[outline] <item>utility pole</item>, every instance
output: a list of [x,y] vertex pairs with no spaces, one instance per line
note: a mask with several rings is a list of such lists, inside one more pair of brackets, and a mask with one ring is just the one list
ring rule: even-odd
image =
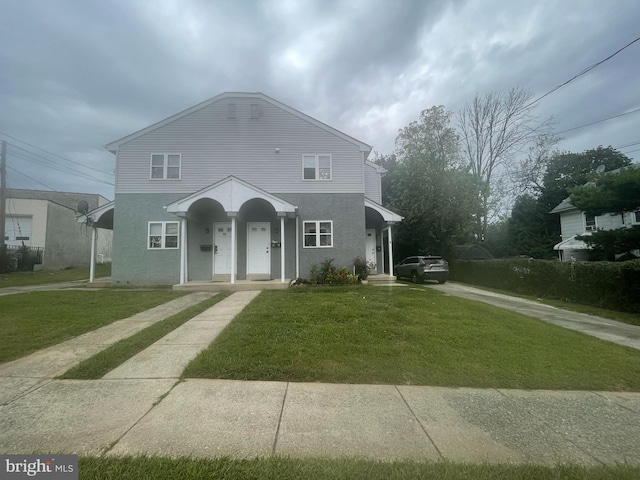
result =
[[6,154],[7,142],[2,140],[0,163],[0,273],[5,273],[6,263],[5,225],[6,199]]

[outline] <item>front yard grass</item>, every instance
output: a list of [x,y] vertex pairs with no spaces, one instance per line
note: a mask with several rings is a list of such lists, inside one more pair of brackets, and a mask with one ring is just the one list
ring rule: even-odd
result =
[[[0,274],[0,288],[19,286],[26,286],[56,283],[89,279],[89,267],[85,268],[72,268],[60,270],[45,271],[13,272],[4,274]],[[96,279],[103,277],[107,277],[111,275],[111,263],[97,264],[95,274]]]
[[183,376],[190,377],[345,383],[435,385],[457,387],[631,391],[640,391],[640,351],[619,346],[512,312],[469,300],[446,296],[428,289],[363,287],[341,288],[302,288],[279,291],[265,291],[243,310],[212,344],[188,365]]
[[232,292],[221,292],[211,298],[190,307],[172,316],[154,324],[139,332],[112,345],[90,358],[81,362],[57,378],[66,379],[96,379],[100,378],[138,353],[191,319],[230,295]]
[[629,480],[640,478],[640,467],[629,465],[601,466],[558,465],[553,467],[534,465],[483,464],[478,465],[448,462],[426,462],[404,461],[385,462],[350,458],[338,459],[311,458],[303,459],[276,457],[245,460],[225,458],[212,459],[170,458],[141,456],[137,457],[103,458],[85,457],[79,458],[79,478],[83,480],[117,479],[124,480],[150,479],[161,480],[181,479],[185,480],[214,479],[242,480],[261,479],[301,479],[330,480],[337,479],[364,480],[389,479],[492,480],[496,479],[523,480]]
[[184,295],[184,293],[164,290],[144,291],[110,290],[89,290],[85,291],[55,291],[33,292],[0,296],[0,362],[6,362],[103,326]]

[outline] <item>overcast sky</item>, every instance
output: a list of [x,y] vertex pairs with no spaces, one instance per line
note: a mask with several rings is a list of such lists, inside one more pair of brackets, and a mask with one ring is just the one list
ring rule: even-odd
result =
[[[439,104],[454,112],[476,95],[522,86],[538,97],[640,36],[640,3],[636,0],[537,0],[531,3],[508,0],[439,1],[435,0],[265,0],[144,0],[0,0],[2,23],[0,31],[0,139],[8,140],[9,187],[94,192],[113,199],[112,174],[116,158],[104,149],[104,145],[225,91],[260,91],[373,146],[379,153],[392,153],[398,129],[417,119],[420,111]],[[640,108],[640,41],[541,101],[536,110],[541,117],[555,115],[558,132]],[[578,152],[601,145],[618,147],[636,161],[640,160],[640,111],[564,134],[560,149]],[[61,166],[101,179],[103,183],[59,171]],[[27,142],[62,158],[35,149],[19,141]]]

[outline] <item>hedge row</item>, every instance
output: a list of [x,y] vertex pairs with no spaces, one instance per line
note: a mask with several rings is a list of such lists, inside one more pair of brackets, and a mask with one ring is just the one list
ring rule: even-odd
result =
[[507,260],[455,261],[451,266],[450,276],[452,280],[524,294],[590,305],[622,311],[640,312],[640,260],[616,263],[608,262],[562,262],[554,260],[511,259]]

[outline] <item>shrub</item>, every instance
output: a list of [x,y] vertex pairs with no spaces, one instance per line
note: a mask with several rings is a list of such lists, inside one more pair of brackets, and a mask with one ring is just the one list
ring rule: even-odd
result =
[[354,270],[359,280],[366,280],[371,271],[375,267],[372,263],[367,261],[365,257],[358,256],[353,259]]
[[477,261],[454,261],[451,267],[450,275],[451,279],[482,286],[511,291],[518,293],[556,299],[624,311],[640,312],[640,259],[622,263],[604,262],[565,262],[546,260],[522,259],[500,259]]

